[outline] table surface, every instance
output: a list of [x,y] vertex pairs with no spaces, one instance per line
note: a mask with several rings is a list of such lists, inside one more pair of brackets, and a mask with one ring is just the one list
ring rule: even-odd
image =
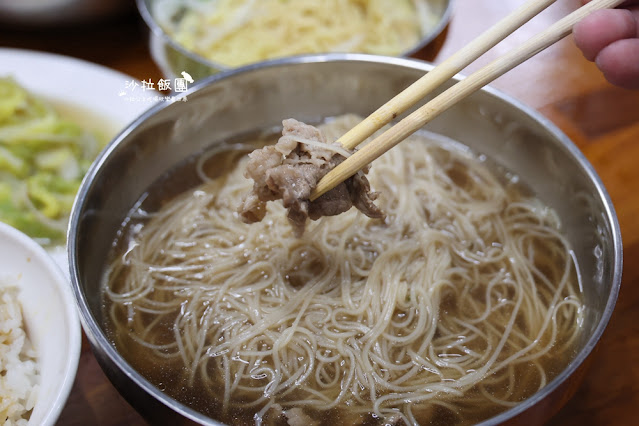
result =
[[[615,312],[593,358],[592,365],[577,393],[551,421],[551,425],[614,424],[633,424],[639,404],[639,262],[634,261],[639,252],[639,169],[635,163],[639,158],[639,92],[619,89],[607,83],[594,65],[585,60],[568,37],[494,82],[493,86],[538,110],[562,129],[584,153],[600,175],[614,203],[621,227],[625,256],[622,287]],[[147,30],[134,9],[129,14],[107,21],[79,27],[50,30],[0,29],[0,47],[13,47],[46,51],[73,56],[111,67],[142,80],[157,81],[162,75],[151,59],[147,46]],[[77,377],[71,394],[59,420],[59,425],[144,425],[144,421],[121,397],[102,372],[84,337]],[[456,0],[452,20],[445,33],[431,46],[418,54],[420,58],[440,62],[525,0]],[[464,72],[470,72],[520,43],[577,7],[580,0],[561,0],[489,52]]]

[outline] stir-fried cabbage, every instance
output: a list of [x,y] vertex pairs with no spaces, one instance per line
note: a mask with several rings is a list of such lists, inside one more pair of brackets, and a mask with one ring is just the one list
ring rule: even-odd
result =
[[64,244],[69,214],[75,195],[83,177],[102,146],[97,136],[78,125],[62,118],[51,105],[29,93],[10,77],[0,77],[0,220],[24,232],[44,245]]

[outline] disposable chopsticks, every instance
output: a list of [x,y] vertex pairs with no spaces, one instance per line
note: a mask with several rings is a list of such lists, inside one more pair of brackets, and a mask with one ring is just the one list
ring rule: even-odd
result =
[[[593,0],[565,17],[534,37],[459,82],[424,105],[360,149],[333,169],[319,181],[310,198],[314,200],[351,176],[459,101],[473,93],[500,76],[571,33],[574,25],[595,10],[617,7],[625,0]],[[380,128],[424,97],[434,89],[480,56],[512,32],[556,0],[531,0],[499,22],[473,41],[381,107],[338,140],[345,148],[352,149]]]

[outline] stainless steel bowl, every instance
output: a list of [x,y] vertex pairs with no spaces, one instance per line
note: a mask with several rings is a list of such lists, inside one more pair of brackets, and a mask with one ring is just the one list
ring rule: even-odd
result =
[[[177,98],[187,101],[161,104],[149,110],[118,136],[98,158],[84,180],[73,208],[68,238],[68,252],[74,292],[78,302],[85,331],[96,355],[106,373],[131,404],[152,421],[193,421],[206,424],[220,424],[163,394],[130,366],[111,344],[105,334],[101,309],[101,282],[112,241],[125,215],[152,182],[182,159],[233,136],[279,125],[283,118],[292,117],[308,122],[316,122],[325,117],[349,113],[366,115],[433,67],[425,63],[406,59],[359,55],[334,54],[293,58],[264,63],[213,76]],[[518,422],[538,424],[556,412],[574,392],[584,371],[584,362],[597,343],[612,313],[619,289],[622,269],[622,246],[618,222],[608,194],[592,167],[571,141],[543,116],[512,99],[491,89],[484,89],[461,102],[429,124],[428,128],[464,143],[517,173],[543,201],[554,208],[561,218],[566,236],[574,249],[587,306],[582,335],[575,357],[565,370],[536,395],[485,423]]]
[[[231,70],[229,66],[211,61],[185,48],[172,39],[155,20],[153,13],[153,5],[156,0],[136,0],[139,12],[151,30],[149,43],[152,57],[165,76],[171,78],[180,76],[182,71],[186,72],[196,80],[223,71]],[[417,44],[401,54],[400,56],[410,56],[419,51],[435,39],[445,28],[449,21],[452,10],[453,0],[418,0],[428,2],[436,13],[437,23],[428,33],[424,34]]]

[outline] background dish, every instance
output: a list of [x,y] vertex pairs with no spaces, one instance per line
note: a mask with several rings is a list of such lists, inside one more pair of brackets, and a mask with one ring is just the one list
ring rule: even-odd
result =
[[[156,102],[150,94],[142,95],[141,84],[134,78],[102,66],[74,58],[47,53],[17,49],[0,48],[0,76],[11,76],[23,87],[33,94],[50,102],[64,116],[84,127],[102,134],[107,141],[113,137],[130,122],[149,107]],[[66,274],[68,269],[64,246],[48,250]]]
[[[165,76],[170,77],[179,76],[182,71],[186,71],[196,80],[203,77],[231,69],[232,67],[209,60],[185,48],[168,35],[153,17],[153,6],[154,0],[137,0],[137,5],[141,15],[151,30],[149,44],[152,57]],[[398,56],[411,56],[432,42],[439,34],[443,32],[449,21],[452,11],[453,0],[427,0],[435,17],[436,24],[427,32],[423,35],[417,44],[407,49]],[[305,52],[315,54],[332,52]]]
[[40,371],[40,387],[38,397],[29,423],[46,426],[55,424],[65,404],[73,384],[77,369],[81,345],[81,331],[76,308],[67,279],[45,250],[26,235],[3,223],[0,223],[0,277],[4,282],[14,284],[19,288],[18,299],[22,307],[25,329],[37,352]]

